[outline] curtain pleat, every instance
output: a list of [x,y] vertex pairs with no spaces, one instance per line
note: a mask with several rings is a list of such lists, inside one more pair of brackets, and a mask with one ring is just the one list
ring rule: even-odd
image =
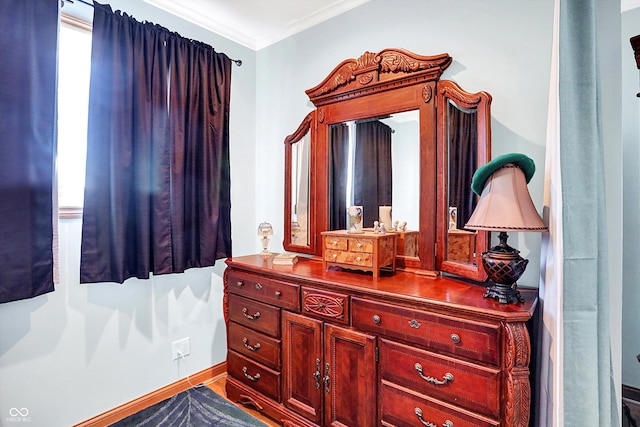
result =
[[341,122],[341,124],[332,125],[330,129],[331,135],[330,161],[329,180],[331,200],[330,201],[329,226],[331,230],[343,230],[347,228],[347,214],[346,210],[347,206],[347,182],[349,151],[349,126]]
[[[356,124],[356,139],[354,159],[354,180],[353,185],[354,205],[363,206],[363,227],[373,227],[374,221],[378,220],[379,212],[379,206],[392,206],[392,160],[391,141],[392,129],[387,125],[378,121],[368,121]],[[386,224],[388,228],[392,224]]]
[[4,262],[0,272],[0,303],[30,298],[53,291],[53,222],[58,220],[53,217],[53,190],[57,127],[56,75],[59,2],[44,0],[22,1],[0,0],[0,27],[4,35],[0,38],[0,108],[0,193],[0,258]]
[[188,40],[157,25],[138,22],[127,14],[114,13],[109,6],[95,3],[94,12],[86,177],[81,254],[81,283],[121,282],[131,277],[148,278],[150,273],[159,274],[182,272],[187,268],[213,265],[217,259],[231,255],[228,134],[228,107],[230,95],[230,60],[206,45]]
[[477,113],[473,111],[464,111],[448,103],[448,115],[450,119],[449,130],[456,130],[449,136],[449,163],[450,167],[448,180],[449,196],[449,206],[457,207],[457,215],[458,227],[462,228],[471,216],[477,202],[474,192],[467,191],[471,186],[473,175],[477,167]]

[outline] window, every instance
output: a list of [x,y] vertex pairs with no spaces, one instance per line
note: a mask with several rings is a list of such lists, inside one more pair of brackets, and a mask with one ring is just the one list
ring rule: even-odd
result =
[[90,24],[63,14],[59,37],[58,70],[58,140],[57,163],[58,185],[58,200],[61,211],[61,216],[75,211],[77,215],[83,204],[85,173],[87,126],[91,54],[91,37]]

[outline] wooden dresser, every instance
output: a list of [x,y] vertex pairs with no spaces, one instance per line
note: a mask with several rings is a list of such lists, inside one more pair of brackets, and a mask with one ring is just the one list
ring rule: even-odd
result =
[[252,406],[286,426],[439,426],[450,427],[485,426],[528,426],[530,406],[529,364],[531,351],[527,323],[537,305],[537,289],[520,289],[525,303],[504,305],[483,297],[484,287],[445,277],[431,278],[404,272],[373,277],[371,273],[325,270],[320,259],[301,259],[295,266],[273,266],[270,259],[257,255],[231,258],[226,260],[224,306],[228,343],[228,366],[227,395],[231,400]]

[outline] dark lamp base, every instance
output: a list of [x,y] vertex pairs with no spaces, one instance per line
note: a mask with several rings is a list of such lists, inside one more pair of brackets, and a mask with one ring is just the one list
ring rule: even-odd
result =
[[495,285],[488,287],[484,297],[489,298],[493,298],[502,304],[525,302],[517,289],[516,282],[524,272],[529,261],[521,257],[518,250],[507,245],[506,241],[508,237],[504,231],[499,234],[500,244],[492,248],[488,251],[482,254],[482,264],[489,278]]

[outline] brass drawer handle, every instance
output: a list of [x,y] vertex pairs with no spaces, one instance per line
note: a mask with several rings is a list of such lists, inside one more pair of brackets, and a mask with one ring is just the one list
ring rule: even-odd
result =
[[244,285],[245,284],[241,281],[237,281],[236,285],[238,288],[242,288]]
[[450,338],[453,343],[457,344],[461,342],[460,336],[454,333],[455,334],[451,334]]
[[380,324],[381,320],[380,316],[378,315],[374,315],[373,318],[373,322],[377,324]]
[[255,285],[255,289],[260,290],[264,287],[259,283],[256,283]]
[[242,368],[242,369],[244,376],[251,381],[255,382],[259,380],[261,376],[260,377],[260,373],[257,373],[253,376],[252,377],[249,373],[248,375],[248,370],[246,366]]
[[330,393],[330,367],[329,363],[325,363],[325,375],[322,380],[324,382],[325,386],[325,393],[328,394]]
[[274,295],[276,298],[280,298],[282,294],[280,291],[276,291],[275,290]]
[[437,385],[445,385],[454,381],[454,375],[448,372],[444,375],[442,380],[437,380],[439,379],[429,376],[425,376],[423,373],[423,366],[419,363],[415,363],[414,367],[417,372],[422,379],[432,384]]
[[[414,410],[414,412],[420,422],[424,425],[428,427],[438,427],[437,424],[426,421],[423,418],[423,413],[421,409],[417,407]],[[442,425],[442,427],[454,427],[454,423],[450,420],[446,420]]]
[[413,328],[417,329],[421,327],[421,325],[416,319],[412,319],[412,320],[408,322],[409,326]]
[[315,371],[312,375],[315,381],[316,389],[320,389],[320,379],[321,375],[320,368],[320,360],[318,359],[316,359],[316,364]]
[[260,318],[261,314],[260,312],[256,312],[256,313],[252,315],[248,314],[248,311],[246,307],[242,309],[242,312],[245,317],[250,320],[256,320]]
[[261,348],[261,344],[259,343],[257,343],[253,346],[248,344],[248,340],[245,336],[242,341],[245,347],[250,351],[256,351],[260,349]]

